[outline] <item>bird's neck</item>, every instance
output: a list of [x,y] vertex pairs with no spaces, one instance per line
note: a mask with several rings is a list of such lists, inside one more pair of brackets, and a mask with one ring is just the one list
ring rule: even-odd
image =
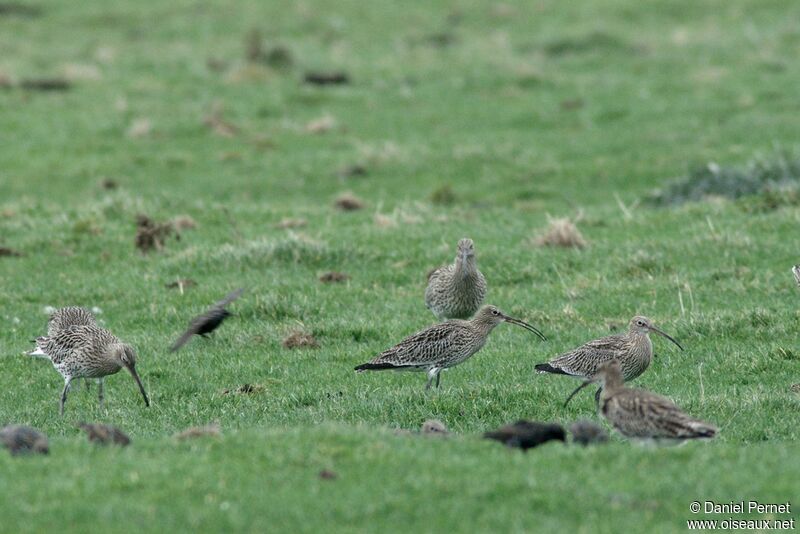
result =
[[487,335],[496,327],[498,323],[491,320],[482,316],[480,316],[473,319],[472,322],[476,329],[483,335]]
[[477,270],[476,261],[474,257],[465,258],[458,256],[455,261],[454,280],[456,284],[462,283],[477,275]]

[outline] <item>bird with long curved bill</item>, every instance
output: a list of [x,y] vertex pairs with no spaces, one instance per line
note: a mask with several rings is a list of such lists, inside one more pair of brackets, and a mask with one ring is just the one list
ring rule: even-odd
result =
[[[649,334],[652,332],[664,337],[683,350],[682,346],[674,338],[655,326],[647,317],[635,316],[630,321],[628,331],[623,334],[613,335],[590,341],[571,351],[562,354],[546,362],[535,366],[536,372],[566,375],[582,379],[590,379],[594,377],[600,365],[613,359],[620,362],[623,377],[625,381],[633,380],[642,374],[650,365],[653,355],[653,346]],[[588,384],[583,382],[568,398],[565,405],[582,389]],[[600,389],[598,389],[594,398],[599,402]]]
[[493,329],[502,322],[507,322],[521,327],[532,332],[542,339],[546,339],[540,331],[528,323],[506,315],[495,306],[487,305],[481,308],[471,320],[453,319],[434,325],[408,337],[396,345],[386,350],[367,363],[355,367],[356,372],[386,370],[411,371],[426,372],[428,377],[426,389],[430,388],[434,380],[438,389],[441,371],[460,364],[467,360],[482,348]]

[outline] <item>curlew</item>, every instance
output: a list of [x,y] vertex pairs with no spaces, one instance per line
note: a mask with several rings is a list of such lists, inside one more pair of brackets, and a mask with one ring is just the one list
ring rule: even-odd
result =
[[47,436],[38,430],[29,426],[19,425],[8,425],[0,429],[0,443],[8,449],[12,455],[27,453],[34,453],[49,454],[49,446]]
[[573,423],[569,428],[572,435],[573,442],[586,446],[590,444],[600,443],[604,443],[608,441],[608,434],[604,428],[594,422],[586,420],[581,420]]
[[216,303],[202,314],[192,319],[187,330],[181,336],[170,348],[170,352],[174,352],[178,350],[194,335],[199,335],[205,337],[219,327],[226,318],[233,314],[226,309],[226,306],[238,298],[245,290],[241,288],[230,293],[224,298]]
[[620,362],[615,359],[600,366],[593,380],[602,383],[602,394],[600,400],[600,412],[616,430],[626,437],[640,440],[673,441],[714,437],[717,431],[716,427],[687,415],[669,399],[642,389],[629,388],[625,386]]
[[[617,359],[621,365],[624,381],[630,381],[641,375],[649,367],[653,353],[653,346],[648,333],[654,332],[670,340],[683,350],[682,346],[673,338],[653,325],[647,317],[636,316],[631,319],[628,332],[624,334],[614,335],[591,341],[573,350],[560,355],[547,362],[534,366],[538,373],[562,374],[584,379],[592,379],[600,365],[613,359]],[[574,395],[590,382],[583,382],[565,402],[565,406]],[[598,401],[600,393],[599,388],[595,396]]]
[[529,324],[506,315],[495,306],[486,305],[470,320],[454,319],[437,324],[408,337],[393,347],[386,350],[369,362],[355,367],[358,372],[370,370],[391,370],[424,371],[428,377],[426,389],[430,388],[435,377],[438,388],[441,371],[460,364],[478,352],[484,345],[488,336],[497,325],[505,321],[525,328],[545,340],[541,332]]
[[494,431],[484,433],[484,438],[495,440],[505,444],[506,446],[520,448],[524,451],[528,449],[536,447],[551,440],[566,441],[565,431],[561,425],[554,423],[543,423],[524,420],[520,420],[512,424],[506,425]]
[[74,325],[56,333],[53,337],[37,338],[37,345],[50,359],[57,371],[64,377],[65,383],[60,402],[59,411],[62,416],[70,384],[75,378],[98,378],[98,398],[101,408],[104,402],[104,390],[103,383],[104,377],[114,374],[124,367],[128,370],[136,382],[147,406],[149,406],[149,400],[136,370],[136,353],[131,346],[123,343],[107,330],[95,326],[81,325]]
[[434,270],[429,274],[425,297],[426,306],[434,313],[439,320],[454,319],[469,319],[477,312],[485,297],[487,286],[483,274],[478,270],[476,262],[474,244],[471,239],[464,238],[458,242],[457,253],[454,263]]

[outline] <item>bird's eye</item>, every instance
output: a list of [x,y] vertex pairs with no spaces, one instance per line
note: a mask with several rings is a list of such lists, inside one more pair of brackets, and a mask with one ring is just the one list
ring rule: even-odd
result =
[[644,326],[644,322],[640,320],[641,321],[637,321],[638,326]]
[[494,309],[493,308],[492,313],[493,315],[497,315],[499,314],[498,310]]

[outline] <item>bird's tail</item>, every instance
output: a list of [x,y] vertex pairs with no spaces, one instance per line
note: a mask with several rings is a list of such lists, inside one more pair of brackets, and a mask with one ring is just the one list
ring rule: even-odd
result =
[[36,345],[34,349],[25,353],[27,355],[33,357],[49,359],[49,355],[48,355],[41,349],[41,345],[43,345],[47,338],[43,337],[39,337],[34,340],[32,340]]
[[713,438],[719,430],[716,427],[710,424],[696,420],[692,420],[687,423],[687,430],[691,438]]
[[398,365],[390,363],[384,362],[376,363],[372,363],[368,362],[357,366],[353,369],[357,372],[380,370],[401,369],[410,367],[414,366],[404,365]]
[[535,365],[535,369],[538,373],[542,373],[563,374],[565,375],[570,374],[558,368],[554,367],[548,363],[543,363]]

